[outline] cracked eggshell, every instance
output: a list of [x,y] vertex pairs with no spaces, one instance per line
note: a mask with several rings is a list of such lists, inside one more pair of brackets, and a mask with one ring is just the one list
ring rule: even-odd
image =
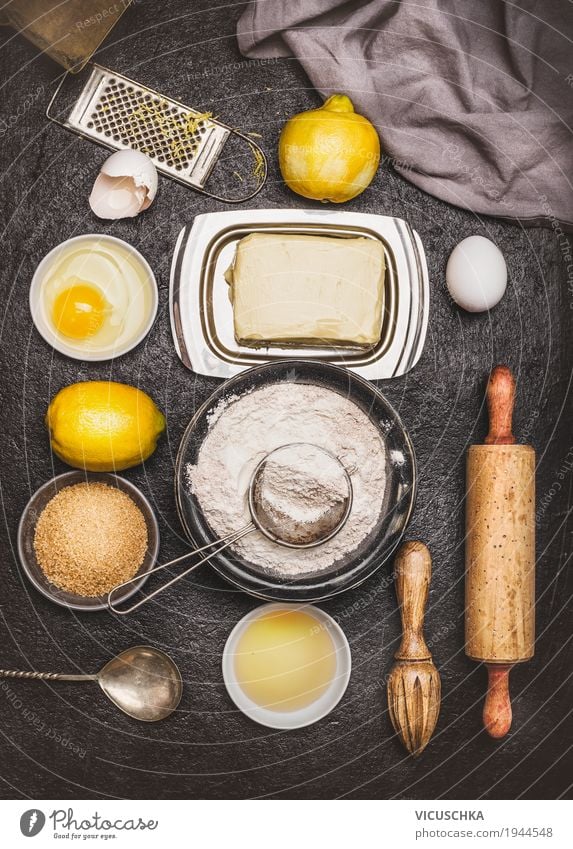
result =
[[156,194],[158,183],[157,169],[149,157],[138,151],[126,149],[112,154],[104,163],[94,184],[89,200],[92,211],[99,217],[105,219],[117,219],[135,216],[150,206]]

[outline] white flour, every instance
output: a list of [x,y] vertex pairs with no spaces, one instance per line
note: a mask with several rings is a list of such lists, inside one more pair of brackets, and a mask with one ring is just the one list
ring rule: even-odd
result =
[[[335,392],[311,385],[284,383],[261,388],[239,397],[230,397],[217,406],[211,417],[209,431],[200,450],[197,465],[188,464],[186,471],[189,487],[195,495],[212,530],[220,537],[235,531],[249,523],[250,519],[247,497],[251,477],[258,463],[275,448],[295,442],[303,442],[323,448],[339,459],[351,477],[353,494],[352,508],[346,524],[334,538],[314,548],[298,550],[277,545],[256,530],[234,546],[245,559],[257,566],[289,576],[326,569],[357,547],[373,528],[381,512],[385,486],[385,447],[378,430],[365,413],[351,401]],[[308,487],[309,510],[322,495],[312,489],[323,485],[329,469],[316,467],[314,476],[305,482],[299,473],[298,480]]]
[[351,492],[351,486],[344,468],[337,458],[317,446],[304,443],[293,443],[277,449],[266,457],[257,471],[254,492],[255,512],[263,528],[280,541],[297,544],[319,543],[339,529],[346,514]]

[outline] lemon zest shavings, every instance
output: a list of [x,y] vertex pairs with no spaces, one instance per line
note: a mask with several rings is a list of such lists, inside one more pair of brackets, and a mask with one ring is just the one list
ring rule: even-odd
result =
[[265,158],[261,150],[253,143],[249,142],[249,146],[254,158],[254,164],[252,174],[253,177],[258,180],[259,184],[262,183],[265,177],[266,169],[266,163]]
[[172,158],[177,162],[194,155],[199,142],[194,137],[197,130],[202,123],[208,124],[212,119],[212,112],[201,113],[191,112],[184,114],[169,115],[170,107],[169,103],[164,100],[152,103],[141,103],[128,118],[131,130],[134,135],[141,135],[142,129],[157,130],[164,138],[164,142],[168,143]]

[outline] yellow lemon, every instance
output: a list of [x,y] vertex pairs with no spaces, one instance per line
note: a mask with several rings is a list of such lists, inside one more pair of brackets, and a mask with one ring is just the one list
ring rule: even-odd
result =
[[378,134],[368,119],[354,112],[353,104],[346,95],[337,94],[330,97],[320,108],[304,112],[294,116],[284,126],[279,141],[279,164],[283,178],[291,190],[307,198],[342,203],[359,195],[372,181],[380,160],[380,147]]
[[142,391],[132,386],[114,382],[89,381],[73,384],[60,390],[50,403],[45,420],[50,433],[52,449],[58,457],[71,466],[92,471],[118,471],[141,463],[154,452],[159,437],[165,428],[165,418],[150,397]]

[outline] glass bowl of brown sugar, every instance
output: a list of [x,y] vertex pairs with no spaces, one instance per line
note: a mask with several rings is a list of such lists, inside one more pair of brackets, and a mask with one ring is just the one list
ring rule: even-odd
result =
[[107,608],[107,594],[113,587],[139,574],[141,579],[128,586],[118,599],[125,601],[142,587],[155,563],[159,548],[159,527],[151,505],[139,489],[127,480],[114,474],[72,471],[53,478],[40,487],[31,498],[23,512],[19,525],[17,542],[20,561],[25,574],[38,591],[55,603],[79,611],[99,611]]

